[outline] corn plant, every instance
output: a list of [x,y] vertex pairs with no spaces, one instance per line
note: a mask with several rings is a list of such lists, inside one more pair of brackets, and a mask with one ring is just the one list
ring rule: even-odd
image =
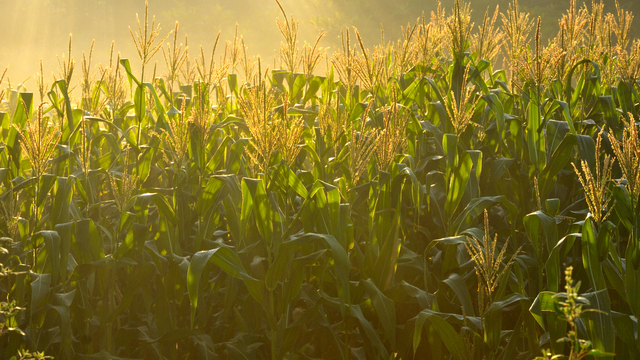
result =
[[[298,37],[300,24],[276,1],[283,17],[274,21],[283,36],[273,69],[249,51],[237,29],[232,40],[219,39],[209,51],[179,42],[177,22],[170,43],[146,11],[132,35],[139,62],[120,56],[112,43],[110,58],[96,66],[91,47],[79,64],[81,76],[76,76],[70,43],[51,84],[41,64],[36,84],[39,98],[24,88],[0,83],[0,358],[218,359],[508,359],[601,357],[639,359],[638,318],[640,314],[640,185],[638,40],[628,36],[633,16],[618,4],[613,15],[600,3],[579,7],[573,0],[559,22],[560,33],[545,46],[540,35],[545,24],[523,12],[515,0],[505,10],[489,8],[478,28],[471,23],[472,4],[462,1],[410,20],[398,39],[369,48],[356,28],[342,30],[342,47],[327,55],[322,32],[308,44]],[[152,58],[162,49],[166,72],[152,67]]]

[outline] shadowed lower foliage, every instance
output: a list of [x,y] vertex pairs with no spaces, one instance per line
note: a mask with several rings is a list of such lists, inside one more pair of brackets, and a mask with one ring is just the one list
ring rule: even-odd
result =
[[[145,14],[133,36],[141,67],[136,72],[128,58],[114,53],[100,66],[91,50],[81,61],[82,77],[74,78],[71,44],[53,81],[39,68],[37,95],[0,80],[0,359],[523,359],[640,358],[638,319],[640,315],[640,182],[637,122],[640,118],[638,71],[639,41],[628,36],[632,17],[619,3],[615,13],[606,13],[604,4],[580,5],[571,0],[557,36],[545,45],[541,39],[546,23],[522,11],[517,2],[487,11],[480,28],[472,23],[472,5],[458,0],[452,10],[440,6],[403,27],[401,39],[368,44],[357,29],[342,31],[342,47],[329,56],[318,40],[298,46],[299,23],[277,2],[283,17],[274,21],[284,37],[273,66],[251,53],[238,32],[218,51],[219,34],[210,53],[179,41],[177,23],[169,46],[163,43],[170,35]],[[154,65],[162,48],[167,70]]]

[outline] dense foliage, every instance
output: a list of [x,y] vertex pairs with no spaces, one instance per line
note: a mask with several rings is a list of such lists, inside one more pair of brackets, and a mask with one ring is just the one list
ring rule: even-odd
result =
[[[276,24],[283,37],[277,70],[250,55],[239,37],[211,49],[196,51],[180,44],[177,24],[169,38],[145,14],[131,32],[139,57],[135,73],[129,60],[113,55],[105,65],[93,66],[90,52],[76,65],[68,51],[52,84],[41,70],[33,93],[21,88],[3,88],[0,118],[0,266],[0,358],[190,359],[508,359],[601,357],[639,359],[638,320],[640,309],[640,148],[636,121],[640,118],[640,41],[629,38],[632,15],[620,7],[608,14],[602,4],[570,8],[560,21],[560,33],[545,46],[541,45],[541,22],[520,11],[515,1],[501,14],[489,13],[475,31],[471,26],[469,5],[458,1],[448,13],[441,8],[404,29],[400,40],[367,48],[357,31],[343,30],[343,47],[328,58],[319,46],[297,44],[298,23],[283,11]],[[160,76],[151,59],[163,56],[167,75]],[[325,58],[330,65],[325,76],[313,75]],[[493,68],[496,56],[504,56],[507,70]]]

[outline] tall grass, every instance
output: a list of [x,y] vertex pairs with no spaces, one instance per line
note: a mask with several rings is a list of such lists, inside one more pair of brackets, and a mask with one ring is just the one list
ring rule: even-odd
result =
[[[276,1],[283,15],[274,22],[284,38],[273,67],[249,51],[238,31],[229,42],[217,36],[212,50],[180,42],[178,23],[167,33],[146,12],[131,32],[138,58],[133,65],[112,46],[110,58],[97,65],[91,47],[76,70],[70,44],[53,79],[40,67],[34,93],[0,82],[0,358],[289,359],[508,359],[605,357],[640,359],[637,330],[640,313],[640,223],[637,122],[640,116],[638,39],[628,38],[633,16],[618,5],[615,14],[605,13],[601,2],[579,8],[573,0],[560,21],[559,35],[544,45],[540,35],[545,24],[522,11],[515,0],[504,11],[488,9],[480,26],[471,23],[472,6],[463,1],[410,20],[400,39],[367,46],[357,29],[343,29],[341,48],[326,52],[322,34],[307,44],[297,37],[300,24]],[[165,69],[158,69],[153,59],[162,50]]]

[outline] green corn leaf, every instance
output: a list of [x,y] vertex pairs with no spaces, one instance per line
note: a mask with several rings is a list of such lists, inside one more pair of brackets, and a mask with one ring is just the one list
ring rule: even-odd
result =
[[583,135],[576,135],[576,143],[578,147],[580,153],[580,157],[585,160],[591,169],[595,170],[596,160],[596,153],[595,149],[596,145],[595,142],[591,136]]
[[238,255],[230,249],[226,247],[219,247],[221,248],[197,252],[192,258],[189,265],[187,279],[188,293],[191,306],[191,328],[194,328],[202,272],[209,263],[214,264],[226,273],[238,279],[243,280],[250,293],[260,304],[264,304],[258,280],[253,278],[247,274]]
[[526,315],[525,313],[521,313],[519,317],[517,322],[504,350],[498,360],[504,360],[513,358],[515,355],[517,341],[523,332],[522,327],[523,320]]
[[254,215],[257,226],[261,236],[270,244],[273,242],[273,218],[271,205],[267,197],[267,195],[263,180],[257,179],[244,178],[242,181],[242,190],[243,196],[241,224],[246,224],[251,213]]
[[559,100],[554,100],[551,105],[551,109],[555,109],[560,108],[567,124],[568,125],[572,135],[578,135],[574,125],[569,106],[566,102]]
[[121,60],[120,58],[120,63],[124,68],[129,82],[129,86],[132,87],[132,82],[135,82],[137,86],[142,86],[142,85],[138,79],[133,75],[129,59],[123,58]]
[[567,254],[572,247],[576,238],[583,236],[579,234],[570,234],[560,239],[552,249],[548,258],[545,264],[545,269],[547,272],[547,283],[548,289],[554,292],[558,292],[561,289],[559,289],[562,272],[560,267]]
[[138,160],[136,170],[136,174],[143,184],[148,178],[151,172],[152,162],[156,152],[156,147],[148,147],[138,156]]
[[144,116],[145,118],[147,108],[146,107],[146,103],[145,84],[138,84],[135,90],[133,99],[134,105],[134,109],[136,118],[140,122],[138,131],[142,131],[142,123]]
[[[65,109],[65,114],[59,114],[66,116],[67,123],[62,127],[63,134],[60,140],[63,142],[70,140],[69,137],[71,131],[76,128],[76,123],[73,114],[73,109],[71,103],[68,85],[65,80],[61,79],[56,81],[52,87],[58,87],[63,96]],[[70,143],[73,144],[73,142]]]
[[588,336],[594,349],[602,353],[604,358],[613,359],[613,355],[605,355],[615,353],[615,340],[616,336],[611,311],[611,304],[607,288],[599,291],[587,293],[582,295],[589,303],[591,308],[597,311],[587,311],[583,313],[581,317],[584,321]]
[[456,218],[453,223],[454,228],[456,228],[456,234],[459,234],[466,230],[478,216],[482,214],[484,210],[496,204],[502,204],[508,211],[510,220],[515,222],[515,217],[518,212],[517,206],[510,202],[506,196],[500,195],[501,196],[484,197],[476,198],[470,201],[468,204]]
[[449,216],[453,216],[464,194],[471,171],[473,163],[471,157],[468,152],[464,152],[462,155],[458,166],[454,168],[450,178],[445,206],[445,211]]
[[46,261],[51,267],[50,273],[51,277],[50,281],[54,284],[57,284],[60,276],[61,267],[66,267],[67,263],[61,263],[61,251],[63,250],[61,246],[61,239],[59,235],[56,231],[45,230],[37,233],[32,237],[32,242],[36,244],[43,242],[45,246],[41,251],[41,253],[45,253],[46,256],[43,260],[39,255],[38,258],[39,262]]
[[554,312],[558,311],[557,301],[556,293],[549,291],[541,291],[536,297],[531,306],[529,310],[532,315],[538,324],[544,329],[547,329],[543,320],[543,312]]
[[374,307],[387,336],[387,338],[390,342],[392,348],[395,348],[396,340],[396,310],[394,301],[388,297],[369,279],[361,281],[361,282],[372,301]]
[[316,94],[326,79],[322,77],[318,76],[313,76],[308,83],[307,89],[305,90],[304,97],[302,100],[302,104],[306,104],[308,101],[317,96]]
[[559,172],[567,165],[573,154],[574,147],[576,144],[576,136],[567,133],[564,138],[556,148],[546,165],[541,172],[538,179],[541,199],[546,199],[551,191],[555,183],[554,179]]
[[548,215],[542,211],[536,211],[527,215],[523,218],[523,222],[526,233],[534,248],[537,257],[543,261],[548,257],[548,249],[552,249],[556,244],[555,242],[558,237],[558,231],[555,218]]
[[350,305],[349,308],[351,316],[355,317],[358,321],[362,329],[370,344],[374,349],[376,354],[383,359],[388,359],[389,355],[388,351],[374,328],[371,324],[365,317],[359,305]]
[[626,187],[622,185],[618,185],[612,188],[613,198],[615,203],[613,208],[617,216],[621,221],[625,228],[630,231],[632,230],[634,221],[633,218],[633,209],[629,193]]
[[584,268],[594,289],[597,291],[606,289],[606,284],[599,259],[598,254],[598,250],[597,237],[593,217],[589,216],[584,221],[582,232],[582,260]]
[[453,290],[457,297],[466,315],[475,316],[475,312],[471,298],[469,290],[461,276],[453,272],[447,279],[443,280],[443,283],[449,286]]
[[170,223],[175,224],[177,223],[177,218],[171,206],[168,202],[165,197],[157,193],[144,193],[136,196],[136,203],[141,206],[148,206],[148,203],[153,202],[157,207],[159,211]]
[[55,231],[58,235],[60,239],[60,256],[59,279],[62,283],[67,281],[67,276],[69,259],[72,241],[72,237],[73,223],[55,224]]
[[287,78],[289,86],[290,94],[289,92],[290,100],[295,100],[295,103],[299,103],[302,98],[302,92],[304,87],[306,83],[305,74],[290,74]]
[[542,99],[538,99],[533,90],[530,94],[531,99],[528,104],[527,109],[527,121],[526,138],[529,155],[529,159],[532,165],[538,170],[542,170],[546,163],[546,151],[543,134],[541,134],[543,125],[542,115],[540,109]]
[[277,257],[269,267],[266,274],[265,279],[265,285],[268,290],[273,291],[276,287],[280,279],[284,276],[290,262],[293,257],[291,251],[285,251],[281,245]]
[[347,253],[344,248],[340,245],[334,237],[330,235],[311,233],[300,233],[291,237],[290,241],[293,243],[305,243],[318,241],[324,244],[332,252],[333,264],[338,280],[338,285],[340,289],[340,297],[341,305],[350,304],[350,294],[349,275],[351,267]]
[[484,323],[484,340],[487,345],[492,353],[496,353],[499,347],[501,338],[503,311],[502,305],[498,303],[494,303],[490,305],[485,314]]
[[640,298],[640,267],[634,264],[632,260],[634,255],[638,250],[637,239],[635,244],[630,244],[627,249],[626,253],[625,286],[626,284],[627,303],[630,307],[633,314],[636,318],[640,318],[640,302],[636,300]]
[[41,304],[49,294],[51,290],[51,274],[30,274],[33,280],[30,284],[31,288],[31,295],[30,308],[32,313],[39,310]]
[[37,195],[37,206],[41,207],[55,183],[57,179],[57,176],[49,174],[45,174],[41,176],[40,180],[39,189],[38,187],[39,192]]
[[611,313],[614,326],[617,334],[627,346],[629,353],[634,360],[640,358],[640,348],[638,344],[635,328],[636,329],[638,325],[637,319],[634,319],[629,315],[612,311]]
[[422,330],[425,323],[428,319],[430,325],[434,328],[440,339],[445,345],[447,349],[454,359],[460,360],[469,359],[470,355],[464,341],[458,332],[445,320],[429,311],[421,311],[416,318],[413,342],[413,351],[416,352],[422,337]]

